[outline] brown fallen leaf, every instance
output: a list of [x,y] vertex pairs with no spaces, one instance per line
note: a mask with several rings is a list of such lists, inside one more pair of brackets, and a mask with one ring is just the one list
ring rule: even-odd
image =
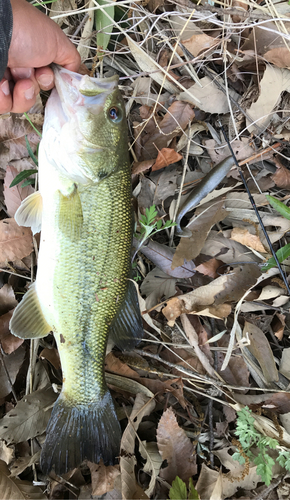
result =
[[212,226],[221,221],[227,216],[227,212],[224,208],[224,200],[214,202],[211,207],[206,209],[189,223],[186,228],[192,232],[192,236],[188,238],[181,238],[174,255],[171,267],[173,271],[177,267],[184,265],[184,260],[190,261],[199,255],[207,238],[208,234],[212,227]]
[[281,414],[290,413],[290,394],[286,392],[281,392],[279,393],[274,393],[267,399],[260,403],[256,404],[250,404],[249,407],[251,410],[256,411],[260,408],[267,409],[276,413]]
[[237,267],[229,274],[221,276],[207,285],[201,286],[191,292],[173,298],[167,301],[167,306],[161,310],[167,319],[169,326],[173,326],[174,322],[182,313],[189,314],[198,314],[208,316],[212,316],[220,318],[229,316],[231,309],[228,303],[239,300],[248,289],[255,284],[257,279],[261,274],[259,268],[254,265],[248,264],[242,267]]
[[260,240],[259,236],[251,234],[247,229],[243,228],[236,227],[232,230],[231,235],[231,239],[240,243],[257,251],[262,253],[266,253],[267,252]]
[[155,407],[155,401],[142,394],[137,394],[135,401],[129,420],[128,424],[123,434],[121,442],[120,461],[122,495],[122,499],[125,500],[129,499],[148,498],[144,491],[141,497],[140,494],[140,488],[136,480],[135,473],[135,466],[136,462],[135,453],[135,447],[136,433],[141,422],[144,416],[150,415]]
[[189,478],[193,476],[197,473],[197,469],[195,451],[193,444],[187,436],[184,430],[179,427],[173,410],[169,407],[163,414],[159,422],[157,430],[157,440],[158,448],[163,460],[167,460],[168,466],[160,470],[160,476],[165,480],[171,484],[177,475],[185,482],[188,482]]
[[33,129],[29,122],[21,117],[11,113],[9,116],[1,115],[0,126],[0,167],[4,169],[10,161],[20,159],[29,156],[25,140],[25,135],[26,135],[32,150],[35,153],[37,145],[41,139]]
[[164,117],[159,122],[154,121],[150,123],[150,131],[148,128],[149,122],[144,130],[150,133],[143,134],[141,138],[142,150],[140,160],[152,159],[157,157],[158,151],[168,147],[172,140],[174,138],[181,135],[183,131],[193,119],[195,114],[190,104],[180,101],[174,101],[168,109],[168,110]]
[[4,182],[4,198],[8,213],[9,217],[14,217],[16,211],[19,207],[22,201],[28,196],[34,192],[34,188],[30,185],[23,188],[21,186],[24,181],[21,182],[11,188],[9,187],[11,183],[18,174],[19,173],[17,169],[11,165],[8,165],[6,171]]
[[[14,309],[0,316],[0,342],[3,350],[5,354],[10,354],[16,350],[25,340],[11,334],[9,328],[9,323],[13,313]],[[14,297],[16,304],[18,303]]]
[[17,306],[18,302],[15,297],[13,289],[11,285],[7,284],[5,284],[0,290],[0,315],[3,315],[7,313],[13,309]]
[[275,164],[276,162],[277,169],[275,173],[271,176],[271,179],[275,182],[276,186],[285,189],[290,189],[290,171],[284,166],[276,159]]
[[218,277],[217,270],[223,263],[219,260],[214,258],[202,263],[202,264],[196,267],[196,271],[200,273],[201,274],[206,275],[214,279]]
[[[202,33],[192,35],[191,38],[182,41],[182,43],[191,54],[196,57],[202,52],[220,44],[220,40],[207,35],[201,32]],[[177,53],[181,56],[185,55],[184,54],[181,48],[177,47]]]
[[102,459],[99,464],[95,464],[91,462],[87,462],[90,469],[92,482],[92,496],[101,496],[114,489],[114,484],[115,480],[120,474],[119,467],[118,465],[112,466],[105,466]]
[[[188,278],[194,275],[195,271],[195,265],[193,261],[185,261],[180,267],[176,267],[172,271],[172,261],[174,254],[174,250],[168,246],[164,245],[152,240],[150,240],[145,246],[141,247],[140,252],[144,254],[148,258],[158,267],[165,273],[172,277],[181,278]],[[133,244],[136,248],[138,242],[134,237]]]
[[155,171],[168,166],[176,162],[180,161],[183,157],[181,154],[177,153],[174,149],[168,148],[162,148],[158,153],[157,159],[152,167],[152,171]]
[[61,367],[60,359],[58,351],[56,348],[45,348],[41,351],[40,356],[40,358],[43,359],[47,359],[53,366],[56,370],[59,370]]
[[136,175],[146,171],[150,169],[154,163],[154,159],[149,159],[151,160],[146,160],[139,162],[134,162],[132,170],[132,175]]
[[13,218],[0,221],[0,262],[10,261],[14,261],[16,259],[21,259],[27,256],[32,252],[33,248],[32,232],[30,228],[20,227]]
[[246,338],[248,337],[251,343],[247,347],[247,348],[260,364],[263,374],[265,378],[266,382],[270,383],[279,380],[278,370],[277,370],[272,350],[268,341],[263,331],[255,325],[246,321],[243,332],[243,336]]
[[290,64],[290,53],[288,47],[284,46],[271,49],[264,54],[264,59],[271,63],[280,68],[288,68],[289,70]]
[[[5,397],[12,392],[12,386],[15,381],[19,371],[23,363],[26,351],[25,346],[21,346],[9,355],[1,355],[0,372],[0,397],[1,399]],[[9,379],[8,377],[7,373],[9,374]]]

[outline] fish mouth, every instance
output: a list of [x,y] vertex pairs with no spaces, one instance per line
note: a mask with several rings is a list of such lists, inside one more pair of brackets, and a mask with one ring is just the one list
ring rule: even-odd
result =
[[64,112],[68,119],[73,115],[75,115],[80,108],[90,110],[92,113],[97,114],[104,104],[108,95],[118,88],[118,74],[108,78],[92,78],[87,75],[83,75],[73,72],[53,63],[52,67],[55,77],[55,84],[62,106]]

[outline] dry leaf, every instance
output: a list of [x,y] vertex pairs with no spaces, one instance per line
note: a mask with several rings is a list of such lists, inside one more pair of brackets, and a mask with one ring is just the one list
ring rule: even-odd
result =
[[[142,71],[149,73],[152,79],[162,86],[172,94],[178,93],[178,89],[170,78],[164,78],[165,72],[166,71],[162,71],[162,67],[154,60],[152,56],[142,48],[130,37],[126,35],[126,37],[130,50],[138,65]],[[156,70],[160,70],[157,73]]]
[[[123,500],[138,498],[139,488],[135,476],[135,468],[136,460],[134,452],[135,448],[136,432],[144,416],[149,415],[153,410],[155,406],[155,401],[142,394],[137,394],[132,412],[131,412],[128,424],[123,434],[121,442],[120,462],[122,497]],[[148,496],[144,494],[143,498],[148,498]]]
[[146,462],[143,468],[143,471],[149,473],[151,477],[149,485],[145,492],[148,496],[150,498],[153,493],[162,462],[162,458],[158,450],[157,443],[155,442],[150,442],[142,441],[142,446],[139,445],[139,449],[141,454],[143,458]]
[[57,349],[55,348],[46,348],[41,351],[40,356],[41,359],[47,359],[53,366],[56,370],[60,370],[61,368],[61,366],[59,354]]
[[30,482],[21,480],[10,476],[10,472],[5,462],[0,461],[0,498],[3,500],[46,500],[47,496],[43,492],[39,486],[35,486]]
[[[224,114],[229,112],[229,105],[228,100],[226,94],[219,89],[215,84],[213,80],[206,76],[200,79],[201,86],[195,84],[189,88],[186,92],[181,92],[176,98],[181,101],[185,101],[193,104],[203,111],[211,113],[215,113]],[[239,97],[235,91],[229,89],[229,93],[237,102]],[[200,102],[197,105],[196,99]]]
[[3,315],[7,313],[13,309],[18,305],[18,303],[15,297],[13,289],[11,285],[5,284],[0,290],[0,314]]
[[247,348],[256,359],[259,363],[266,381],[266,382],[270,383],[275,381],[276,383],[279,379],[278,370],[277,370],[272,350],[268,341],[263,331],[255,325],[246,321],[243,332],[243,337],[250,340],[250,345],[247,346]]
[[40,435],[45,431],[50,415],[52,407],[57,397],[52,388],[46,388],[26,396],[18,402],[14,409],[7,413],[0,421],[0,438],[5,440],[8,443],[19,443]]
[[0,167],[5,170],[7,165],[10,161],[24,158],[29,156],[25,140],[25,135],[26,135],[32,150],[35,153],[37,145],[41,139],[26,119],[23,119],[15,114],[11,114],[8,116],[3,114],[0,118]]
[[192,236],[189,238],[181,238],[173,258],[172,265],[173,271],[176,267],[184,265],[184,260],[190,261],[199,255],[210,230],[212,226],[224,219],[227,215],[227,211],[223,207],[225,201],[222,200],[217,203],[216,202],[209,208],[192,220],[186,227],[192,232]]
[[290,189],[290,171],[284,166],[279,162],[276,161],[277,170],[276,171],[271,177],[271,179],[275,182],[276,186],[285,189]]
[[173,411],[170,407],[163,414],[159,422],[157,430],[157,440],[158,448],[163,460],[167,460],[168,466],[160,470],[160,476],[165,480],[171,484],[177,475],[184,481],[187,482],[190,477],[194,476],[197,472],[196,460],[194,447],[184,430],[179,427]]
[[6,171],[4,183],[4,198],[8,213],[9,217],[14,217],[16,211],[19,207],[22,201],[28,196],[34,192],[34,188],[30,185],[23,188],[21,186],[24,181],[21,182],[11,188],[9,187],[11,183],[18,174],[18,169],[11,165],[8,165]]
[[[10,394],[13,385],[24,360],[26,349],[22,346],[9,355],[1,355],[0,360],[0,398],[3,398]],[[8,372],[10,380],[8,379],[7,372]]]
[[[172,271],[172,261],[174,254],[174,249],[171,248],[152,240],[150,240],[145,246],[141,247],[140,252],[144,254],[148,258],[165,273],[170,276],[177,278],[188,278],[194,275],[195,271],[195,264],[191,261],[185,261],[183,265],[176,267]],[[132,241],[136,248],[137,242],[136,238]]]
[[[202,33],[194,34],[188,39],[182,41],[182,45],[184,45],[189,52],[196,58],[200,53],[209,49],[212,47],[217,46],[221,43],[219,39],[209,36],[201,32]],[[181,56],[183,56],[182,48],[178,47],[176,52]]]
[[149,159],[151,160],[146,160],[139,162],[134,162],[133,165],[132,171],[132,175],[136,175],[146,171],[150,169],[154,163],[154,159]]
[[262,244],[258,236],[256,235],[251,234],[248,230],[244,228],[239,228],[237,227],[232,230],[231,235],[231,239],[238,242],[259,252],[265,253],[267,252],[263,245]]
[[246,114],[256,123],[253,124],[247,119],[247,127],[250,132],[255,132],[263,130],[268,126],[271,121],[273,115],[272,112],[279,100],[281,93],[285,91],[290,91],[290,71],[287,69],[282,69],[269,65],[268,64],[260,83],[260,95],[257,101],[251,105]]
[[33,245],[32,234],[31,229],[26,227],[20,227],[13,218],[0,221],[0,262],[10,261],[14,261],[16,259],[21,259],[27,256],[31,253],[33,249]]
[[[82,30],[82,34],[77,47],[79,53],[81,57],[82,62],[86,61],[89,55],[90,51],[90,45],[92,34],[94,23],[94,11],[92,10],[87,13],[89,14],[84,26]],[[88,4],[88,9],[92,9],[95,5],[93,0],[90,0]],[[63,17],[59,19],[62,23]]]
[[39,451],[32,456],[26,456],[17,458],[10,467],[10,473],[11,471],[10,477],[14,477],[18,476],[33,464],[38,463],[39,463],[40,457],[40,451]]
[[196,267],[196,271],[200,273],[201,274],[206,275],[214,279],[218,277],[217,270],[222,264],[223,263],[219,260],[214,258],[202,263],[202,264]]
[[146,308],[150,309],[163,300],[165,300],[175,295],[176,291],[175,284],[176,286],[177,279],[169,276],[159,269],[155,268],[149,272],[142,283],[140,289],[143,296],[143,293],[146,297]]
[[168,148],[162,148],[158,153],[157,159],[152,167],[152,171],[160,170],[160,169],[168,166],[176,162],[180,161],[183,157],[181,154],[177,153],[174,149]]
[[158,122],[154,121],[150,127],[150,133],[143,134],[141,139],[142,147],[143,147],[140,160],[152,159],[157,157],[159,151],[169,146],[173,138],[182,135],[182,131],[186,129],[194,117],[195,113],[191,106],[188,103],[180,101],[173,101],[164,117]]
[[198,314],[214,316],[220,318],[227,317],[231,310],[231,307],[224,303],[239,300],[248,289],[255,284],[258,277],[261,273],[258,267],[249,264],[242,267],[236,267],[231,274],[221,276],[207,285],[199,287],[191,292],[173,298],[168,301],[166,307],[162,309],[162,312],[167,319],[170,326],[173,326],[175,321],[182,313],[189,314]]
[[116,477],[120,475],[119,467],[118,465],[112,466],[105,466],[102,459],[98,465],[88,461],[87,463],[90,469],[92,482],[92,496],[101,496],[114,489],[114,484]]

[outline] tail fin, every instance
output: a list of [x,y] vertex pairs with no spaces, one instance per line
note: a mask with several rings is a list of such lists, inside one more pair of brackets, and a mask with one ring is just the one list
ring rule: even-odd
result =
[[54,406],[47,428],[46,439],[42,449],[40,464],[43,472],[48,475],[53,468],[56,474],[61,475],[81,464],[83,460],[87,459],[97,464],[102,458],[106,465],[114,465],[119,454],[121,435],[121,431],[110,392],[108,389],[103,398],[96,402],[85,405],[80,404],[73,406],[65,396],[61,394]]

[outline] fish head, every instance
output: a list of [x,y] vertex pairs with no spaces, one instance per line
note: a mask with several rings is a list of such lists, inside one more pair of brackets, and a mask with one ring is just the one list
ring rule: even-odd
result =
[[[55,83],[56,88],[49,99],[46,110],[46,121],[58,131],[61,153],[55,161],[61,164],[59,169],[66,168],[67,174],[79,182],[98,182],[122,168],[128,163],[128,148],[127,125],[124,103],[118,85],[118,75],[108,78],[93,78],[86,75],[81,75],[54,65]],[[69,158],[70,162],[66,165],[62,158]]]

